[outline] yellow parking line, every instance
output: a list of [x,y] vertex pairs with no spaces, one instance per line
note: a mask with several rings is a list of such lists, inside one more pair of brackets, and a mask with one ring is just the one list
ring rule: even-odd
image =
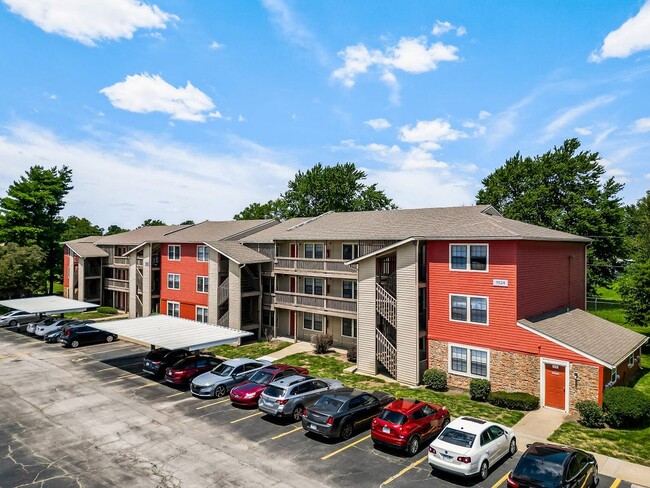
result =
[[137,390],[149,387],[160,385],[160,383],[154,382],[148,384],[134,388],[134,391]]
[[291,430],[275,436],[276,437],[272,437],[271,440],[275,440],[285,436],[291,434],[300,430],[303,430],[302,425]]
[[416,467],[428,459],[428,456],[424,456],[424,457],[414,462],[399,472],[382,483],[380,486],[384,486],[390,483],[404,474],[410,470]]
[[257,412],[253,414],[252,414],[236,420],[229,422],[232,424],[237,423],[244,420],[257,416],[265,414],[265,412]]
[[617,478],[617,480],[616,478],[612,484],[611,484],[610,488],[617,488],[621,481],[621,479]]
[[106,383],[104,384],[109,384],[121,381],[126,379],[135,378],[143,377],[140,375],[134,374],[131,374],[127,375],[121,376],[111,381],[109,381]]
[[119,378],[124,378],[132,376],[140,376],[139,374],[135,373],[125,373],[118,376],[116,377]]
[[182,391],[182,392],[175,393],[167,396],[166,398],[170,398],[185,394],[187,392]]
[[320,459],[322,460],[326,460],[333,456],[362,442],[370,438],[371,436],[372,435],[368,435],[344,447],[325,456]]
[[200,410],[212,406],[228,402],[230,402],[230,398],[227,398],[225,399],[207,404],[202,405],[198,407],[195,408],[198,410]]
[[492,488],[498,488],[507,478],[510,474],[510,472],[507,472],[504,476],[493,485]]

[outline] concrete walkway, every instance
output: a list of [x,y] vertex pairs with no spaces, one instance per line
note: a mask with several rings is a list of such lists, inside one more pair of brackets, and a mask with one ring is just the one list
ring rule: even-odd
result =
[[313,345],[308,342],[299,341],[299,342],[294,343],[289,346],[279,350],[273,352],[257,359],[262,359],[274,362],[294,354],[308,352],[313,350]]
[[[546,442],[549,436],[567,420],[569,416],[559,411],[546,408],[542,408],[529,412],[513,427],[517,437],[519,451],[526,451],[526,445],[535,442]],[[601,474],[615,478],[621,479],[642,487],[650,487],[650,467],[640,465],[595,453],[591,453],[596,457]]]

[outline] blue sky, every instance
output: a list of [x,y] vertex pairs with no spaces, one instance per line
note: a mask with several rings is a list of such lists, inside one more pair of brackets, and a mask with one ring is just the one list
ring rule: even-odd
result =
[[353,162],[368,172],[368,182],[376,182],[403,208],[472,204],[482,179],[518,151],[526,155],[541,154],[571,137],[579,137],[584,149],[600,152],[608,174],[625,183],[624,202],[633,204],[650,186],[650,0],[449,2],[419,1],[262,1],[0,0],[0,193],[33,164],[71,166],[75,185],[64,214],[84,216],[103,227],[113,224],[133,228],[149,217],[175,224],[183,220],[228,219],[251,202],[276,198],[298,170],[320,163]]

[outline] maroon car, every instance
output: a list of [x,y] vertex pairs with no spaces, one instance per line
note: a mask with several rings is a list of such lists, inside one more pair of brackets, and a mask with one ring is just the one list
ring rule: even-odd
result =
[[212,369],[224,361],[211,355],[202,354],[190,356],[180,360],[165,370],[165,381],[170,383],[182,385],[189,383],[195,377]]
[[412,399],[398,399],[385,407],[379,415],[373,421],[371,425],[371,436],[375,445],[381,444],[406,450],[408,454],[412,456],[418,453],[421,443],[439,433],[450,421],[450,415],[446,408],[434,404]]
[[287,376],[297,375],[295,374],[307,375],[309,371],[305,368],[280,364],[275,364],[256,371],[245,383],[234,388],[230,392],[230,399],[233,404],[244,406],[257,406],[262,391],[272,382]]

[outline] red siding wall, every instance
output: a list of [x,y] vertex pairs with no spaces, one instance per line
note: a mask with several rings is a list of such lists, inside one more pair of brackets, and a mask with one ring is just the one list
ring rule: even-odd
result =
[[517,278],[518,286],[517,309],[517,318],[528,318],[560,307],[571,306],[585,310],[586,303],[585,270],[585,245],[578,243],[544,242],[523,241],[518,244],[517,263]]
[[[196,320],[196,314],[195,305],[208,307],[208,294],[196,292],[196,276],[208,276],[208,262],[197,262],[197,243],[181,244],[181,261],[169,261],[168,256],[168,244],[161,245],[161,313],[167,314],[167,300],[180,303],[180,316],[187,319]],[[167,277],[168,273],[180,274],[180,290],[167,289]]]
[[70,262],[69,249],[66,245],[66,247],[64,247],[64,252],[63,275],[63,284],[64,288],[69,286],[69,268]]
[[[528,295],[526,303],[548,302],[543,297],[545,288],[536,291],[534,284],[539,273],[529,264],[525,273],[525,293],[521,288],[518,277],[522,275],[522,270],[518,271],[519,246],[527,244],[520,241],[493,241],[489,243],[489,272],[465,271],[450,271],[449,266],[449,241],[429,241],[427,249],[428,269],[428,308],[429,312],[428,329],[428,339],[451,342],[504,351],[529,354],[538,356],[594,365],[596,364],[565,348],[525,330],[517,325],[518,314],[517,309],[518,298],[524,293]],[[488,297],[488,325],[481,325],[450,321],[450,294],[471,295]],[[493,279],[508,280],[508,287],[493,286]],[[560,294],[567,297],[567,292],[565,288]],[[579,284],[584,282],[584,274]],[[557,288],[562,288],[558,282]]]

